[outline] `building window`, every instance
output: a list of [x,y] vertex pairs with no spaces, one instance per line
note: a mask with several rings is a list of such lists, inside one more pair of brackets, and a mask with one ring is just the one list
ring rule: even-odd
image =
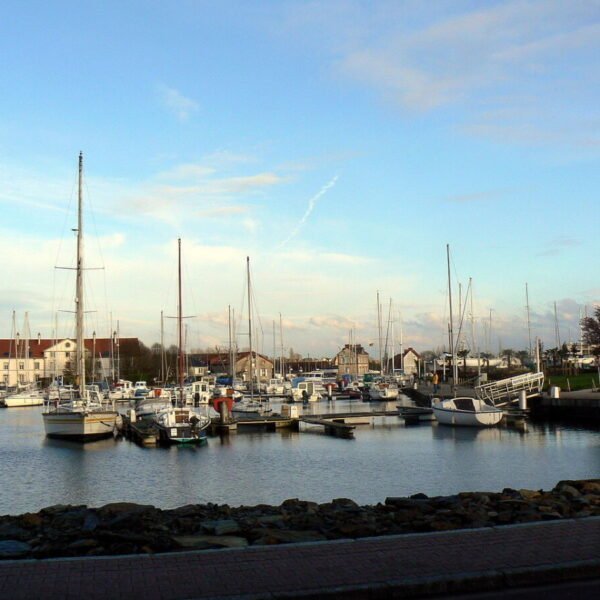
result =
[[8,375],[4,375],[3,378],[4,383],[7,384],[8,384],[9,377]]
[[34,370],[39,370],[40,368],[40,363],[41,362],[37,361],[35,362],[34,363]]
[[24,362],[19,362],[19,370],[24,370],[25,366],[24,368]]
[[68,358],[70,357],[70,352],[65,352],[65,357]]
[[69,370],[71,367],[71,363],[70,361],[66,361],[65,364],[65,369]]
[[9,368],[9,364],[8,362],[4,362],[3,366],[4,370],[8,370]]
[[25,376],[22,374],[20,374],[19,377],[19,381],[20,383],[24,383],[25,381]]

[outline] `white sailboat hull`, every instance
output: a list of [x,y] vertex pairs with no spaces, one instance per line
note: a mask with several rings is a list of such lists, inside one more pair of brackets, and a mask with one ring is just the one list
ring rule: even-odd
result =
[[5,397],[4,399],[0,400],[0,404],[8,408],[13,407],[17,407],[38,406],[44,404],[44,397],[38,394],[18,394],[11,396]]
[[374,386],[369,389],[369,393],[371,400],[390,400],[398,398],[399,392],[396,387],[388,387],[390,386],[382,387]]
[[55,411],[50,411],[42,413],[46,436],[52,438],[69,439],[81,441],[85,441],[110,437],[115,429],[117,413],[112,411],[61,411],[60,409]]
[[454,398],[450,399],[433,401],[432,409],[437,421],[441,424],[455,426],[464,426],[485,427],[494,426],[500,423],[503,417],[502,410],[489,406],[479,399],[473,398]]

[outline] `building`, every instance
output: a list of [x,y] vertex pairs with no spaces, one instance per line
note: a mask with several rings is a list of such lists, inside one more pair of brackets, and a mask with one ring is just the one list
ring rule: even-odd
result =
[[360,344],[346,344],[337,354],[333,360],[333,364],[338,367],[338,377],[345,375],[350,375],[354,377],[361,377],[369,371],[369,355]]
[[[14,339],[0,339],[1,382],[7,386],[23,385],[40,382],[46,384],[57,378],[71,375],[75,370],[77,343],[69,338],[58,340],[44,339],[39,337],[26,341],[18,337]],[[89,360],[87,379],[117,379],[121,362],[139,354],[140,347],[138,338],[125,338],[117,339],[93,337],[84,341],[87,362]]]
[[394,357],[394,369],[403,369],[404,374],[409,375],[417,375],[423,371],[422,356],[411,347],[408,347],[401,355],[399,354]]
[[[189,374],[196,377],[203,376],[210,374],[226,374],[230,372],[229,361],[230,363],[230,357],[228,352],[213,352],[211,353],[197,353],[188,355]],[[273,377],[274,367],[273,361],[267,357],[257,352],[253,351],[254,363],[253,367],[255,380],[266,382]],[[250,368],[249,351],[235,353],[235,367],[234,372],[236,377],[248,382],[250,378]]]

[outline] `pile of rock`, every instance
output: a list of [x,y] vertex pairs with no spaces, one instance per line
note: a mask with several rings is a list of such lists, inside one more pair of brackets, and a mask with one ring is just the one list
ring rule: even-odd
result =
[[410,497],[387,498],[383,504],[360,506],[348,499],[338,499],[322,504],[294,499],[285,501],[279,506],[266,505],[233,507],[213,504],[184,506],[173,510],[161,510],[152,506],[127,503],[114,503],[98,508],[82,506],[59,505],[46,508],[36,513],[0,517],[0,559],[43,558],[63,556],[87,556],[166,552],[190,549],[203,549],[303,542],[492,526],[554,519],[581,518],[600,515],[600,480],[560,481],[552,491],[540,491],[504,489],[501,493],[469,492],[430,498],[420,493]]

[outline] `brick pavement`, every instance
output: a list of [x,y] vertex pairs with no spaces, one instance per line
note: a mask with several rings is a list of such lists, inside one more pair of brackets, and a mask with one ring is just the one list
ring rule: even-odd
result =
[[225,550],[99,558],[8,561],[0,562],[0,598],[4,600],[59,599],[173,600],[210,598],[232,600],[308,598],[390,598],[480,592],[600,577],[600,517],[426,534],[413,534],[363,539]]

